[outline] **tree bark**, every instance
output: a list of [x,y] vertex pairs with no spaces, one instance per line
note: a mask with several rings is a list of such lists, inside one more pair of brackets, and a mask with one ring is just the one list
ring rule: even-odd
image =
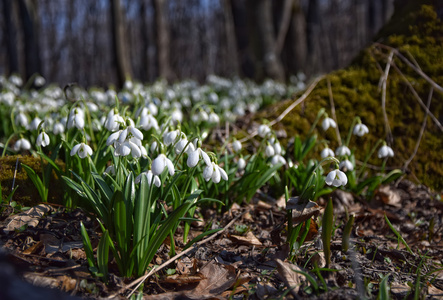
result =
[[41,64],[40,51],[38,43],[38,22],[37,5],[35,1],[18,0],[18,1],[23,34],[24,44],[25,76],[26,80],[30,79],[33,74],[37,73],[41,74]]
[[120,0],[110,0],[111,14],[111,18],[112,46],[114,59],[114,63],[116,67],[117,77],[119,87],[123,86],[124,82],[132,77],[132,73],[129,59],[128,54],[126,47],[128,45],[125,41],[125,25],[124,16],[120,2]]
[[[250,26],[251,35],[255,36],[255,41],[256,43],[254,48],[256,53],[256,72],[258,76],[258,80],[265,79],[260,75],[262,74],[267,77],[280,81],[284,81],[285,75],[282,63],[280,57],[275,52],[275,46],[276,40],[274,32],[272,16],[272,4],[271,0],[250,0],[248,3],[248,7],[251,12],[252,22]],[[261,68],[264,71],[260,71]]]
[[307,47],[306,24],[306,18],[301,6],[300,0],[294,0],[293,6],[291,10],[292,14],[292,18],[290,24],[288,35],[288,42],[287,47],[288,51],[288,55],[287,63],[290,69],[290,73],[294,74],[298,72],[306,72]]
[[12,16],[14,15],[12,6],[13,4],[11,0],[3,0],[3,12],[5,27],[5,38],[6,42],[8,67],[6,74],[9,75],[20,72],[19,67],[18,54],[16,34],[17,34],[15,25]]
[[228,56],[230,58],[230,62],[232,73],[231,75],[239,76],[239,66],[238,51],[236,39],[234,20],[231,3],[231,0],[223,0],[224,16],[225,29],[226,37],[226,44]]
[[154,6],[155,23],[156,31],[155,29],[157,46],[157,51],[158,73],[159,77],[168,81],[172,79],[172,74],[170,64],[170,41],[169,24],[167,14],[167,0],[153,0]]

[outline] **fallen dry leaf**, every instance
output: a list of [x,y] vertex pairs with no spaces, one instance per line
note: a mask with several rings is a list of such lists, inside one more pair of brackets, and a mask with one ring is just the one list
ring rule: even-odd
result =
[[192,296],[201,295],[206,295],[210,294],[216,296],[231,288],[236,281],[237,278],[234,266],[219,264],[212,260],[201,269],[200,272],[206,279],[201,280],[195,289],[189,292]]
[[294,225],[301,223],[312,217],[317,217],[322,209],[318,204],[314,202],[309,200],[308,203],[300,203],[299,197],[293,197],[288,200],[286,206],[286,210],[292,210],[292,221]]
[[401,197],[399,191],[393,189],[388,185],[384,186],[382,186],[377,190],[375,195],[376,199],[380,200],[385,204],[397,207],[401,207]]
[[180,285],[184,285],[188,284],[197,283],[205,279],[202,274],[196,273],[198,274],[193,275],[183,274],[176,274],[167,276],[161,280],[162,282],[167,283],[171,283]]
[[3,230],[7,233],[18,229],[25,225],[29,227],[36,227],[42,217],[52,211],[54,209],[50,206],[45,204],[40,204],[21,213],[8,217],[7,221],[7,226]]
[[279,259],[275,259],[275,261],[277,265],[277,269],[285,284],[290,290],[291,288],[291,294],[295,296],[297,299],[297,294],[299,290],[301,281],[301,274],[294,271],[300,271],[300,268],[297,266],[283,261]]
[[229,239],[238,244],[246,245],[251,246],[263,246],[263,245],[253,233],[249,231],[245,236],[231,235],[228,236]]

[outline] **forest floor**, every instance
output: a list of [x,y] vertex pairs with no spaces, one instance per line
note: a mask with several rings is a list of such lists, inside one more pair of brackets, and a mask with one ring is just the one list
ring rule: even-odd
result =
[[[443,299],[443,220],[441,195],[432,192],[424,186],[417,186],[405,180],[398,184],[380,188],[374,200],[370,202],[339,190],[332,194],[336,227],[331,244],[332,256],[329,270],[324,270],[325,263],[318,226],[311,226],[307,239],[296,255],[293,263],[287,262],[288,248],[285,243],[285,199],[256,198],[248,205],[234,207],[229,211],[221,215],[210,209],[201,212],[204,221],[195,224],[191,230],[193,236],[197,236],[206,228],[226,228],[213,239],[197,246],[144,281],[144,299],[277,299],[281,298],[338,299],[375,298],[385,290],[381,280],[387,276],[386,286],[390,288],[391,298],[396,299],[422,298],[429,299]],[[135,286],[129,286],[135,279],[123,279],[115,275],[111,276],[107,285],[90,274],[80,235],[80,221],[84,223],[97,246],[100,229],[96,222],[79,209],[68,211],[62,207],[48,204],[40,204],[25,213],[10,215],[11,211],[5,210],[0,223],[1,234],[0,241],[3,252],[0,256],[0,278],[3,287],[0,291],[0,299],[54,299],[101,298],[125,299]],[[351,248],[346,252],[342,251],[342,232],[348,216],[353,213],[355,217],[351,238]],[[169,259],[169,242],[164,244],[158,253],[153,264],[160,265]],[[385,221],[385,214],[410,247],[409,252]],[[177,254],[181,251],[183,244],[178,230],[176,240]],[[319,199],[320,206],[325,207],[325,199]],[[111,264],[110,272],[117,275]],[[299,272],[307,272],[308,276]]]

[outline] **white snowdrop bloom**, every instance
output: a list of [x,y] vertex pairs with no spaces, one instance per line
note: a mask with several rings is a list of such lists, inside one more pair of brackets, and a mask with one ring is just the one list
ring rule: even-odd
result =
[[275,151],[272,145],[268,144],[265,149],[265,153],[267,157],[271,157],[275,155]]
[[68,119],[67,128],[70,129],[74,127],[76,127],[80,130],[84,128],[85,124],[85,117],[84,112],[80,107],[79,109],[78,107],[71,110]]
[[244,116],[246,114],[245,109],[245,105],[241,103],[240,103],[236,105],[235,105],[233,109],[233,113],[238,116]]
[[134,86],[132,81],[128,80],[127,79],[124,83],[124,89],[128,90],[132,90],[133,86]]
[[347,159],[342,161],[341,161],[339,165],[339,168],[342,170],[349,171],[353,171],[354,167],[352,163]]
[[58,134],[64,133],[65,129],[65,127],[63,123],[59,122],[58,122],[53,125],[53,133],[56,135],[60,135]]
[[124,123],[124,119],[117,113],[115,113],[114,109],[110,109],[112,110],[108,113],[107,119],[105,123],[105,128],[109,130],[110,131],[115,131],[119,129],[120,128],[120,124]]
[[328,147],[324,148],[321,152],[321,158],[323,159],[327,157],[334,157],[334,152],[329,148]]
[[0,96],[0,101],[8,106],[12,106],[14,101],[15,97],[14,93],[10,92],[7,92]]
[[145,130],[149,130],[152,128],[153,128],[158,131],[159,129],[159,127],[157,119],[151,114],[147,108],[143,108],[140,118],[140,127],[144,129]]
[[167,146],[174,144],[174,143],[181,132],[177,129],[178,130],[175,130],[165,133],[163,137],[163,143]]
[[107,167],[104,173],[107,174],[115,175],[115,166],[113,165],[111,165]]
[[336,128],[336,122],[331,118],[328,117],[326,118],[322,121],[322,127],[325,132],[329,127]]
[[139,145],[137,145],[134,141],[130,140],[126,140],[122,143],[117,142],[116,145],[114,153],[115,156],[126,156],[130,154],[131,154],[133,158],[137,158],[141,157],[142,153]]
[[206,181],[209,181],[211,178],[214,183],[219,183],[221,179],[228,180],[228,177],[226,171],[222,168],[213,162],[212,163],[212,164],[206,166],[203,172],[203,176]]
[[183,97],[180,99],[180,103],[185,107],[191,107],[192,103],[190,99],[188,98],[190,97]]
[[211,112],[209,115],[208,122],[212,124],[218,124],[220,122],[220,118],[215,112]]
[[203,122],[207,122],[209,120],[209,116],[207,112],[203,110],[200,110],[198,114],[198,121]]
[[267,125],[263,124],[259,126],[258,131],[258,135],[263,138],[267,136],[271,131],[271,130]]
[[276,155],[280,155],[282,153],[282,149],[280,144],[281,143],[277,142],[273,144],[273,147]]
[[342,186],[346,185],[348,180],[346,174],[338,169],[332,171],[327,175],[325,180],[326,184],[335,186],[336,187]]
[[218,95],[214,92],[212,92],[208,95],[208,99],[210,103],[215,104],[217,103],[219,99]]
[[181,123],[183,120],[183,115],[182,111],[176,108],[176,109],[173,110],[171,114],[171,119],[175,124],[177,123]]
[[271,160],[271,165],[276,165],[280,163],[281,163],[285,165],[286,163],[286,159],[282,156],[278,154],[276,155],[274,155]]
[[80,143],[80,144],[75,145],[72,149],[70,153],[71,156],[74,156],[76,153],[82,159],[88,156],[88,155],[91,156],[93,152],[91,147],[88,145],[84,143]]
[[28,139],[22,138],[18,140],[17,140],[14,145],[13,150],[17,152],[21,150],[30,150],[31,148],[31,144]]
[[37,137],[36,142],[37,146],[45,147],[49,145],[50,141],[50,139],[46,132],[42,131]]
[[246,166],[246,160],[245,162],[244,158],[241,157],[241,159],[240,157],[237,163],[237,166],[238,170],[243,170]]
[[147,104],[147,108],[150,113],[154,116],[156,116],[158,113],[158,108],[154,103],[150,102]]
[[167,166],[170,176],[174,175],[175,171],[172,161],[163,154],[160,154],[152,163],[151,170],[152,168],[152,173],[155,175],[161,175],[164,170]]
[[128,140],[132,140],[133,143],[134,142],[133,139],[136,139],[140,141],[143,140],[143,136],[142,132],[138,129],[130,125],[123,130],[121,132],[119,136],[118,141],[119,143],[123,143]]
[[187,151],[189,147],[187,138],[186,137],[184,134],[182,134],[179,140],[175,145],[175,152],[176,154],[180,154],[182,151],[185,152]]
[[142,172],[139,176],[136,177],[135,182],[137,184],[141,182],[141,180],[142,176],[146,176],[148,185],[152,185],[152,182],[155,186],[159,187],[161,186],[161,182],[159,177],[158,175],[154,175],[152,171],[150,170],[146,172]]
[[95,103],[91,102],[87,102],[86,105],[88,107],[89,111],[93,112],[97,112],[99,109],[97,105]]
[[384,145],[379,149],[378,153],[378,157],[381,158],[392,157],[394,156],[394,152],[391,147],[387,146],[388,145]]
[[9,81],[14,84],[14,85],[18,87],[22,86],[23,82],[23,81],[19,76],[15,75],[11,75],[9,78]]
[[234,151],[234,152],[238,152],[241,151],[242,147],[242,145],[240,141],[236,140],[232,143],[232,147]]
[[106,145],[109,146],[115,144],[117,142],[122,131],[123,130],[118,130],[120,131],[117,131],[113,133],[107,138]]
[[350,149],[346,146],[342,145],[344,146],[340,146],[336,149],[335,154],[338,156],[347,156],[351,155],[351,153]]
[[32,131],[35,130],[37,130],[39,125],[42,121],[39,117],[35,117],[31,122],[29,125],[28,129]]
[[151,144],[150,148],[150,152],[152,152],[152,153],[158,150],[158,145],[157,141],[153,141]]
[[353,134],[361,137],[369,132],[368,128],[365,124],[359,123],[360,124],[356,124],[353,130]]
[[[187,152],[188,155],[187,164],[189,168],[195,167],[198,163],[201,157],[203,159],[207,166],[209,166],[213,163],[212,162],[208,154],[200,148],[200,147],[194,150],[192,146],[192,148],[190,147]],[[194,146],[191,144],[190,144],[190,145]]]
[[26,128],[28,126],[29,122],[25,114],[21,112],[17,114],[15,118],[15,123],[17,126],[21,126]]

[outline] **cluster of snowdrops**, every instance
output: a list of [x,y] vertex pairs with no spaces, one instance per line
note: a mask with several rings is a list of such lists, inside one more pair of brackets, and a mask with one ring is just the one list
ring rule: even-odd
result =
[[[40,91],[22,92],[12,80],[3,80],[3,91],[0,97],[0,105],[7,107],[11,123],[2,129],[9,137],[3,146],[3,153],[22,153],[28,151],[42,159],[47,168],[39,175],[29,168],[24,168],[36,186],[43,201],[47,201],[51,171],[55,171],[73,192],[66,192],[66,206],[81,206],[95,214],[102,230],[96,256],[93,251],[86,229],[82,225],[82,235],[90,271],[107,281],[109,264],[109,252],[113,254],[121,276],[140,276],[144,274],[159,248],[169,235],[171,255],[175,254],[176,243],[174,235],[179,225],[183,227],[183,248],[218,230],[209,230],[198,236],[192,236],[191,223],[197,220],[198,207],[211,206],[223,211],[236,202],[250,201],[259,189],[265,186],[288,186],[291,192],[311,200],[331,192],[336,187],[347,188],[357,193],[373,191],[375,187],[392,179],[396,174],[381,174],[368,178],[362,178],[367,161],[379,144],[378,157],[383,159],[383,167],[387,158],[394,155],[393,150],[382,141],[375,146],[357,172],[353,152],[348,147],[352,135],[362,137],[369,131],[357,116],[345,141],[334,152],[325,145],[319,161],[308,155],[317,143],[317,135],[309,134],[304,140],[295,136],[292,150],[284,149],[270,126],[265,122],[256,128],[257,137],[251,133],[250,138],[259,140],[259,145],[252,154],[234,137],[226,136],[221,146],[209,149],[203,143],[221,124],[245,113],[245,109],[255,111],[261,106],[265,98],[286,94],[280,85],[248,88],[246,84],[212,77],[210,85],[200,87],[188,82],[169,87],[161,82],[148,87],[128,82],[121,92],[74,91],[72,103],[60,100],[64,97],[60,88],[53,87]],[[338,126],[322,109],[313,125],[313,129],[321,119],[323,131]],[[54,162],[61,157],[65,163],[65,168],[61,168]]]

